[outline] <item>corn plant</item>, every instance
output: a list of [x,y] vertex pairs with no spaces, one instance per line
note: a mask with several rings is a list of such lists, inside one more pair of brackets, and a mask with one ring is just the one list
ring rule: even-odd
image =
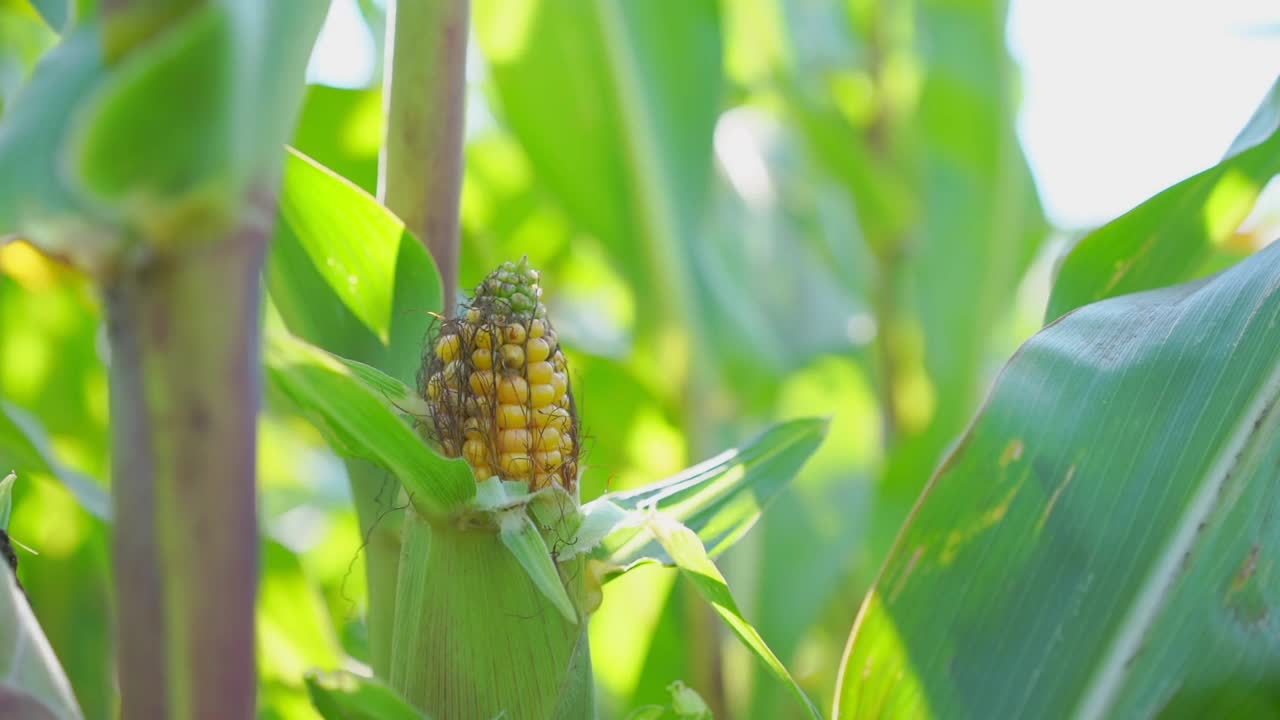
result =
[[[1238,232],[1262,187],[1280,171],[1275,88],[1220,162],[1073,242],[1056,265],[1042,322],[1020,335],[997,329],[1045,238],[1045,222],[1012,126],[1016,94],[999,2],[836,3],[592,0],[427,0],[356,3],[385,49],[381,94],[305,85],[304,68],[328,4],[231,0],[0,0],[0,486],[0,717],[485,719],[1267,716],[1275,712],[1276,493],[1280,252]],[[472,35],[484,60],[480,80],[465,72]]]

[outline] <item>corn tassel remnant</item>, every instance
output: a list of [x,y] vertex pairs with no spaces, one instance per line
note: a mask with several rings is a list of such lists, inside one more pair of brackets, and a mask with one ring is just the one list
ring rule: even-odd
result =
[[526,257],[518,263],[506,262],[478,286],[469,304],[460,309],[459,316],[442,322],[428,344],[419,378],[419,389],[431,408],[426,431],[448,457],[464,457],[479,481],[495,475],[505,481],[525,481],[531,490],[557,485],[572,493],[576,487],[579,464],[579,425],[565,360],[541,299],[538,273],[529,267]]

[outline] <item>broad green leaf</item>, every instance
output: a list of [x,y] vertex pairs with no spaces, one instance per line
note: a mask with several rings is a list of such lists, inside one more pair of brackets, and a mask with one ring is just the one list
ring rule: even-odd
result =
[[650,530],[680,570],[683,576],[693,583],[697,590],[739,639],[770,671],[777,679],[789,685],[795,696],[805,707],[810,717],[820,719],[820,713],[751,624],[743,618],[720,572],[709,558],[704,546],[692,530],[669,518],[657,514],[647,523]]
[[677,323],[688,309],[678,304],[689,292],[687,246],[695,241],[711,169],[712,134],[720,107],[721,47],[718,9],[712,0],[687,0],[672,3],[602,0],[571,4],[552,0],[482,0],[475,4],[475,25],[480,46],[486,54],[505,123],[522,143],[540,179],[580,225],[601,240],[638,297],[662,309],[644,313],[638,319],[651,327],[658,318]]
[[374,371],[369,367],[357,373],[336,357],[291,336],[281,328],[275,327],[268,332],[265,357],[268,381],[308,416],[327,437],[337,452],[372,462],[393,473],[404,485],[413,503],[432,515],[443,514],[460,507],[475,494],[475,484],[469,469],[461,459],[447,460],[435,454],[397,414],[379,388],[387,383],[368,385],[361,380]]
[[389,342],[394,284],[375,280],[392,277],[402,241],[414,242],[403,223],[372,197],[296,151],[291,150],[286,161],[285,178],[280,199],[282,218],[288,225],[313,264],[348,310],[385,344]]
[[290,332],[333,353],[371,365],[403,382],[412,382],[419,366],[424,338],[442,304],[440,277],[427,251],[393,214],[364,191],[292,148],[286,160],[281,196],[281,215],[268,269],[268,288]]
[[573,624],[578,622],[577,615],[543,538],[523,507],[503,513],[500,522],[500,536],[503,543],[523,568],[532,582],[551,602],[567,621]]
[[1275,105],[1280,101],[1279,81],[1225,158],[1216,165],[1158,193],[1140,205],[1081,239],[1064,259],[1057,275],[1045,316],[1046,324],[1079,307],[1109,297],[1178,283],[1194,278],[1218,245],[1229,238],[1249,214],[1262,187],[1280,171],[1280,129]]
[[[727,549],[751,528],[764,508],[791,480],[822,441],[828,427],[825,420],[805,419],[792,421],[773,427],[742,447],[724,452],[671,478],[633,490],[607,494],[587,505],[585,511],[600,503],[610,503],[625,511],[644,511],[655,509],[693,529],[713,557]],[[665,560],[652,537],[642,529],[627,529],[606,540],[611,561],[623,566],[647,555]]]
[[14,470],[22,474],[35,473],[46,473],[56,478],[73,495],[84,510],[100,520],[111,522],[111,500],[106,491],[94,480],[62,464],[55,456],[49,446],[48,439],[38,423],[7,403],[0,401],[0,465],[5,471]]
[[393,690],[374,678],[360,676],[349,672],[315,673],[307,675],[306,682],[314,707],[324,720],[429,720],[426,716],[411,706]]
[[1280,542],[1275,468],[1280,456],[1280,245],[1272,245],[1218,276],[1173,287],[1109,299],[1071,312],[1028,341],[1008,364],[978,418],[926,489],[855,623],[837,701],[840,718],[897,716],[986,717],[1150,717],[1230,685],[1237,696],[1273,692],[1280,655],[1266,624],[1280,589],[1271,554]]
[[8,567],[0,563],[0,708],[6,709],[6,716],[46,720],[77,720],[83,717],[69,684],[23,593],[18,588]]

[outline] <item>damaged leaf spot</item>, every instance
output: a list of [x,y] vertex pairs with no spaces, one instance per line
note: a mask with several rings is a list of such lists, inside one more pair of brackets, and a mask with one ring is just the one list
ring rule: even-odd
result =
[[1021,459],[1024,451],[1024,445],[1021,439],[1013,439],[1005,448],[1000,456],[999,463],[1001,468],[1007,467],[1012,463]]

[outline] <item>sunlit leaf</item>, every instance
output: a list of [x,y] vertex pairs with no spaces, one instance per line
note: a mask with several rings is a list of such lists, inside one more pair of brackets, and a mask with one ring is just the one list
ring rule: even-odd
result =
[[[787,485],[822,441],[827,428],[826,420],[808,419],[791,421],[774,427],[740,448],[727,451],[668,479],[635,490],[606,494],[583,509],[589,513],[595,504],[610,503],[626,511],[642,512],[655,509],[693,529],[712,556],[724,551],[748,531],[772,498]],[[623,566],[642,557],[664,558],[659,546],[643,528],[622,532],[606,541],[611,561]]]
[[668,518],[656,514],[649,522],[649,528],[682,573],[694,586],[736,636],[770,671],[777,679],[789,685],[797,699],[805,706],[809,716],[820,720],[820,713],[758,633],[742,616],[720,572],[708,557],[704,546],[693,531]]
[[67,680],[24,595],[15,584],[13,574],[0,562],[0,707],[7,716],[45,720],[78,720],[82,715]]
[[413,242],[402,222],[367,194],[294,150],[288,156],[280,202],[282,217],[325,280],[347,308],[384,343],[389,341],[394,284],[369,281],[393,277],[402,239]]
[[1194,277],[1218,244],[1228,239],[1247,217],[1262,187],[1280,171],[1280,130],[1277,126],[1277,105],[1280,101],[1280,86],[1278,82],[1223,161],[1163,191],[1080,240],[1062,262],[1045,315],[1046,324],[1080,306],[1109,297],[1179,283]]
[[926,713],[942,717],[1155,716],[1166,706],[1229,684],[1235,696],[1273,693],[1280,654],[1265,628],[1280,585],[1271,554],[1280,542],[1275,468],[1280,456],[1280,246],[1273,245],[1212,279],[1107,300],[1075,310],[1034,337],[1012,358],[975,423],[929,485],[902,533],[855,628],[837,701],[843,718]]
[[427,716],[412,707],[393,690],[378,680],[348,672],[310,673],[306,678],[307,686],[316,710],[324,720],[429,720]]

